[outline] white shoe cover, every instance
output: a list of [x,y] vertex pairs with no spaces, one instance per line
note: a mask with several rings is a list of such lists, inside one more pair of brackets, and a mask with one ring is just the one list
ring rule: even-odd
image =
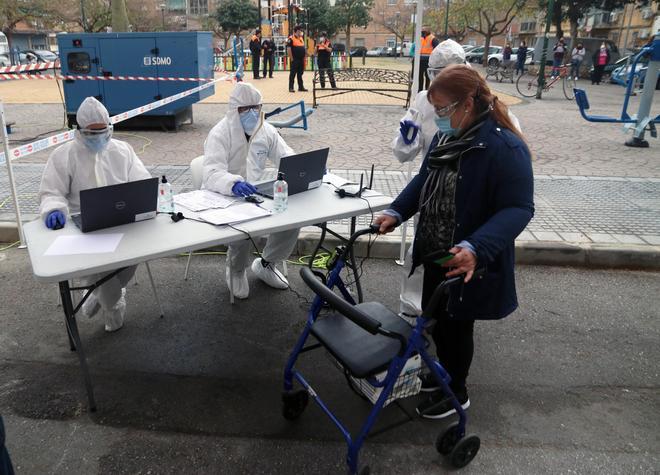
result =
[[126,292],[125,288],[122,288],[122,295],[118,302],[108,311],[104,311],[105,323],[105,332],[113,332],[118,330],[122,328],[123,326],[126,309],[126,303],[125,296]]
[[248,298],[249,294],[249,285],[247,275],[245,268],[243,271],[235,273],[231,273],[229,267],[226,267],[226,280],[227,286],[231,293],[231,286],[232,284],[230,280],[233,278],[233,294],[235,298],[240,299],[244,299]]
[[258,278],[271,287],[278,289],[284,290],[289,287],[288,281],[281,272],[277,270],[271,262],[267,267],[262,266],[262,258],[256,258],[251,265],[251,269]]

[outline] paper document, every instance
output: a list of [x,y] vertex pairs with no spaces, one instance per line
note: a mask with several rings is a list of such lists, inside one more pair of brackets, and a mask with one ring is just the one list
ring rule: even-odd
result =
[[234,203],[235,199],[207,190],[196,190],[190,192],[174,195],[174,203],[183,206],[192,211],[200,211],[217,208],[225,208]]
[[123,233],[117,233],[113,234],[98,234],[70,235],[58,236],[49,247],[44,255],[47,256],[58,256],[84,254],[92,254],[111,253],[115,251],[123,237]]
[[347,179],[331,173],[328,173],[323,176],[323,183],[329,183],[335,187],[340,188],[347,184],[352,183],[356,183]]
[[224,209],[211,209],[197,213],[200,218],[212,224],[217,225],[238,223],[270,215],[270,211],[251,203],[235,205]]

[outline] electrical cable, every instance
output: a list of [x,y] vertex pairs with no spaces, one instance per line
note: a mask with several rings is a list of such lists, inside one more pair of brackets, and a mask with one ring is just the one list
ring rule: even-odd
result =
[[114,132],[113,135],[118,136],[126,136],[133,137],[145,140],[146,142],[142,147],[141,151],[136,151],[136,155],[140,155],[144,153],[148,147],[152,145],[153,141],[147,137],[141,135],[124,132]]
[[0,247],[0,252],[6,251],[7,250],[21,243],[19,242],[21,241],[17,241],[5,247],[1,248]]

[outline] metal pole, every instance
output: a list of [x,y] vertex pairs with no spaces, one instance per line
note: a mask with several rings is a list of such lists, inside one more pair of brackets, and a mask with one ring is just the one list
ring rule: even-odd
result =
[[[626,34],[623,47],[623,51],[625,54],[625,50],[627,50],[628,45],[628,41],[630,32],[632,19],[635,11],[634,5],[629,5],[631,6],[631,10],[626,31]],[[627,8],[627,5],[624,7]],[[624,8],[624,12],[625,14],[625,10]]]
[[542,92],[545,85],[545,78],[544,73],[546,65],[546,61],[548,46],[548,37],[550,28],[552,21],[552,13],[554,9],[554,0],[549,0],[548,5],[548,9],[546,15],[546,19],[545,32],[543,42],[542,52],[540,62],[540,67],[539,71],[537,91],[536,96],[537,99],[542,99]]
[[450,0],[446,0],[446,10],[445,15],[444,34],[444,40],[448,39],[448,26],[449,14]]
[[[417,0],[415,19],[415,37],[414,41],[415,45],[415,53],[413,61],[413,81],[411,95],[414,99],[417,95],[418,91],[420,67],[421,31],[423,20],[423,12],[424,0]],[[402,226],[401,233],[400,256],[396,264],[403,265],[405,261],[407,230],[407,222],[404,222]],[[413,162],[409,161],[407,168],[407,182],[411,182]]]
[[3,143],[3,146],[8,175],[16,216],[16,220],[19,234],[20,246],[24,248],[26,246],[24,236],[20,210],[11,162],[5,116],[4,113],[4,105],[2,101],[0,101],[0,126],[2,130],[1,134]]

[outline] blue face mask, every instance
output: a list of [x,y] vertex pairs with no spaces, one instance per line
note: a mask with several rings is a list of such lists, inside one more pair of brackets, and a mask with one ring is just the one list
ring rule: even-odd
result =
[[240,121],[246,134],[250,134],[254,132],[258,125],[260,117],[260,112],[253,109],[247,111],[239,114]]
[[459,131],[451,126],[451,117],[435,117],[434,121],[435,121],[436,125],[442,134],[449,136],[453,136]]
[[93,135],[84,135],[83,133],[81,137],[83,142],[89,149],[95,153],[99,153],[106,149],[108,145],[111,138],[111,132],[101,134]]

